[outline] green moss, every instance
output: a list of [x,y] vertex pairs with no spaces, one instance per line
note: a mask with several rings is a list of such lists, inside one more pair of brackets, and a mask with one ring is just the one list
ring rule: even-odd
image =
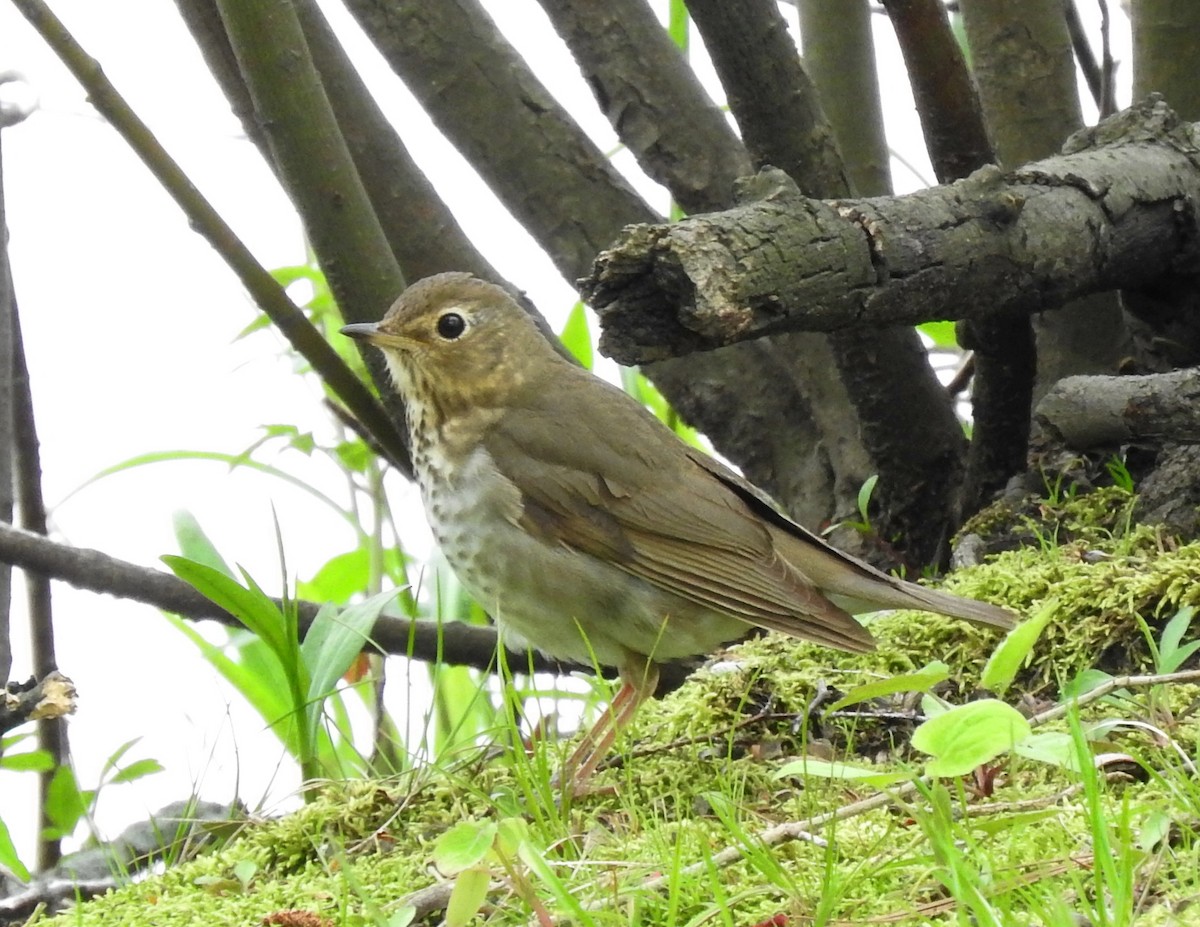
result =
[[[875,791],[842,781],[776,779],[783,758],[805,751],[920,766],[920,758],[905,753],[905,726],[861,719],[810,726],[805,713],[821,687],[849,688],[880,676],[914,670],[937,658],[955,674],[947,689],[959,699],[974,688],[998,634],[925,613],[897,611],[871,621],[879,649],[868,655],[846,655],[769,634],[737,646],[668,697],[645,706],[618,744],[620,762],[596,776],[597,794],[561,806],[541,770],[558,767],[563,745],[542,743],[534,763],[478,754],[449,769],[428,768],[396,780],[329,785],[316,802],[281,820],[248,824],[235,842],[184,865],[81,906],[61,922],[82,925],[254,925],[275,911],[303,908],[338,924],[369,923],[374,909],[389,913],[407,894],[436,880],[429,867],[432,844],[453,822],[523,815],[554,874],[579,901],[595,904],[594,924],[682,925],[728,906],[748,925],[782,912],[798,922],[816,912],[856,922],[908,912],[925,923],[945,904],[944,859],[926,842],[924,800],[909,799],[820,829],[816,837],[763,849],[750,834],[842,807]],[[1138,619],[1156,628],[1182,605],[1200,603],[1200,544],[1178,544],[1149,527],[1127,527],[1128,496],[1103,491],[1053,505],[1052,517],[1036,522],[1044,542],[1008,552],[946,580],[951,591],[1006,604],[1025,616],[1050,607],[1055,613],[1020,684],[1031,697],[1053,697],[1060,682],[1091,666],[1116,672],[1148,668],[1149,654]],[[996,794],[984,801],[962,783],[948,783],[957,816],[951,846],[965,846],[984,886],[1025,885],[1024,894],[999,894],[1007,923],[1041,922],[1035,900],[1079,892],[1093,877],[1071,861],[1087,855],[1094,833],[1079,793],[1031,807],[1037,798],[1058,795],[1076,780],[1053,767],[1018,759],[1001,767]],[[1142,827],[1159,811],[1175,823],[1176,843],[1141,875],[1146,892],[1197,892],[1197,787],[1164,774],[1112,789],[1103,797],[1113,822],[1130,806]],[[1151,770],[1179,771],[1181,754],[1195,756],[1200,722],[1189,708],[1200,689],[1175,687],[1141,699],[1139,709],[1170,742],[1134,727],[1111,731],[1112,747],[1136,753]],[[525,924],[531,911],[511,893],[494,892],[489,924]],[[744,846],[747,860],[737,866],[706,868],[702,861],[731,846]],[[638,889],[647,878],[675,872],[673,893]],[[544,903],[559,911],[554,892],[539,879],[530,880]],[[245,885],[234,877],[235,865],[249,861],[255,872]],[[1111,717],[1118,709],[1093,707],[1086,718]],[[1009,513],[1010,523],[1033,516]]]

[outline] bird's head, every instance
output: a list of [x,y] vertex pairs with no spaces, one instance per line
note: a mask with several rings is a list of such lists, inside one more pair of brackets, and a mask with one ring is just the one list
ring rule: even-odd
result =
[[396,387],[408,399],[432,400],[447,413],[461,403],[471,407],[498,405],[532,378],[545,363],[563,363],[560,357],[525,312],[504,289],[465,273],[453,272],[426,277],[406,289],[378,323],[354,323],[341,328],[342,334],[376,345],[383,353]]

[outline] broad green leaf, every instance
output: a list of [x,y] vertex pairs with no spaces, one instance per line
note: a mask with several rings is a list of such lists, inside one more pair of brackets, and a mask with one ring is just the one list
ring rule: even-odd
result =
[[178,510],[173,516],[174,533],[182,555],[188,559],[206,565],[232,578],[233,573],[204,531],[193,514],[185,510]]
[[[297,596],[311,601],[344,603],[369,587],[374,578],[371,574],[371,553],[363,546],[333,557],[320,567],[311,580],[297,582]],[[382,552],[382,565],[385,576],[393,579],[404,576],[407,558],[398,548],[388,548]]]
[[774,774],[774,778],[797,777],[810,777],[834,780],[854,780],[881,788],[913,778],[909,772],[885,771],[838,762],[829,762],[810,757],[806,757],[786,764]]
[[408,927],[415,921],[417,914],[416,908],[411,905],[406,905],[391,913],[383,923],[382,927]]
[[1016,709],[996,699],[985,699],[959,706],[928,720],[916,728],[911,739],[913,747],[933,757],[926,765],[926,774],[942,777],[966,775],[976,768],[1011,750],[1030,735],[1030,724]]
[[256,861],[248,859],[243,859],[235,863],[232,868],[233,874],[241,884],[243,888],[248,888],[251,881],[259,871],[259,867]]
[[588,370],[592,370],[594,360],[593,347],[585,308],[583,302],[577,302],[572,309],[559,336],[563,344],[582,366]]
[[471,867],[458,874],[447,905],[444,922],[447,927],[465,927],[479,911],[486,899],[491,875],[485,867]]
[[523,818],[515,817],[506,817],[499,821],[495,845],[498,851],[505,857],[511,859],[516,857],[521,845],[530,839],[530,833],[528,824]]
[[1042,732],[1031,736],[1014,746],[1013,752],[1028,759],[1073,771],[1079,771],[1078,753],[1074,739],[1071,734],[1064,732]]
[[1194,616],[1194,609],[1188,605],[1177,611],[1164,628],[1160,641],[1158,671],[1164,673],[1176,672],[1200,647],[1200,640],[1181,645],[1182,637],[1187,633]]
[[15,876],[23,881],[28,882],[31,878],[31,874],[21,860],[12,841],[10,832],[4,821],[0,818],[0,866],[4,867],[11,871]]
[[940,661],[933,661],[918,671],[894,676],[857,686],[831,705],[825,710],[830,712],[875,698],[880,698],[900,692],[918,691],[927,692],[950,676],[949,667]]
[[369,642],[369,635],[382,609],[398,595],[398,590],[388,590],[372,597],[364,602],[349,606],[339,613],[333,607],[322,608],[310,627],[301,646],[302,656],[309,670],[310,688],[307,694],[311,702],[322,698],[332,691],[337,681],[345,672],[354,658]]
[[366,443],[358,439],[340,442],[334,448],[334,452],[343,467],[353,472],[365,473],[374,455]]
[[453,826],[438,838],[433,849],[433,860],[438,870],[447,876],[459,873],[481,862],[492,847],[498,831],[496,823],[491,821],[463,821]]
[[50,780],[44,801],[44,811],[51,825],[48,829],[51,836],[66,836],[73,832],[78,822],[87,813],[88,797],[79,790],[73,771],[67,766],[59,766]]
[[1113,676],[1105,671],[1094,668],[1089,668],[1081,671],[1063,686],[1059,701],[1064,704],[1112,681]]
[[40,749],[15,754],[5,754],[0,757],[0,769],[20,772],[29,771],[44,772],[54,767],[54,759],[48,751]]
[[993,652],[984,669],[981,678],[982,687],[999,694],[1007,690],[1017,673],[1029,658],[1038,639],[1053,616],[1059,612],[1057,599],[1051,599],[1044,604],[1035,616],[1009,631]]

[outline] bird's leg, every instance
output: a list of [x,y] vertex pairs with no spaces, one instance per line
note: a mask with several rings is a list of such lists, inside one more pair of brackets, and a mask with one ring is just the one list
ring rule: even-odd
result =
[[605,711],[585,735],[576,749],[564,765],[561,782],[575,795],[583,794],[587,782],[599,764],[608,754],[619,731],[627,725],[642,702],[651,697],[656,689],[659,675],[657,665],[651,660],[640,655],[618,669],[622,685]]

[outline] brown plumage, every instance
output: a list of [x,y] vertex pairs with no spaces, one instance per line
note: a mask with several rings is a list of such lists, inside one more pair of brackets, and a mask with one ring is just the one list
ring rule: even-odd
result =
[[1003,608],[903,582],[839,551],[778,512],[761,492],[718,462],[685,445],[632,398],[561,357],[506,292],[466,274],[451,273],[424,279],[405,291],[378,325],[348,325],[343,332],[381,347],[406,406],[418,479],[430,524],[462,583],[494,618],[506,644],[529,644],[556,658],[618,666],[624,687],[571,761],[578,785],[596,767],[619,728],[654,688],[657,662],[711,652],[756,625],[847,651],[868,651],[873,639],[850,613],[890,607],[923,609],[1007,629],[1014,617]]

